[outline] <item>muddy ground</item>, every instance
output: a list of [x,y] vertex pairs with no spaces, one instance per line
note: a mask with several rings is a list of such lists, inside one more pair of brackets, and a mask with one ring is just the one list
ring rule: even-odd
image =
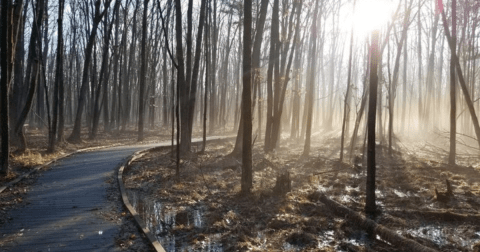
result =
[[[193,153],[182,159],[180,182],[175,179],[175,159],[168,149],[148,154],[131,164],[125,174],[125,182],[131,202],[167,251],[203,250],[210,251],[403,251],[401,246],[391,244],[378,237],[371,239],[366,232],[319,201],[317,196],[319,192],[359,213],[363,213],[365,198],[366,172],[359,156],[352,159],[358,162],[338,163],[339,132],[322,132],[314,136],[311,155],[302,158],[303,143],[285,139],[275,152],[267,154],[263,152],[262,140],[257,139],[253,152],[254,174],[254,187],[251,195],[240,195],[241,162],[228,155],[233,149],[234,141],[227,141],[208,144],[205,153]],[[379,214],[374,220],[393,231],[428,247],[441,251],[471,251],[480,247],[480,219],[478,210],[480,206],[480,164],[477,156],[469,148],[459,149],[458,166],[446,165],[448,143],[441,133],[431,134],[429,140],[415,136],[397,139],[396,150],[390,156],[383,144],[377,145],[377,202]],[[292,190],[286,194],[275,188],[277,175],[289,172]],[[447,191],[447,180],[451,187]],[[357,151],[363,147],[359,144]]]

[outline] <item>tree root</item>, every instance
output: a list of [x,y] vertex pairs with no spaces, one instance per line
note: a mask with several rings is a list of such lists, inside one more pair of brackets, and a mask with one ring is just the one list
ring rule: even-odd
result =
[[371,220],[366,218],[358,213],[330,199],[323,194],[320,194],[319,200],[323,203],[328,207],[334,210],[334,213],[339,216],[349,219],[354,224],[370,233],[374,233],[380,236],[384,240],[390,243],[396,247],[402,248],[406,251],[419,252],[433,252],[437,250],[425,246],[413,240],[406,238],[387,228],[382,225],[380,225]]

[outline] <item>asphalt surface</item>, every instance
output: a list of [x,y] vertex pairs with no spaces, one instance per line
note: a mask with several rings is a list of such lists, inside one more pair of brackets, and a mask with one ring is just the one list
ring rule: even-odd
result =
[[9,214],[12,218],[0,228],[0,239],[10,241],[0,245],[0,251],[36,251],[116,251],[114,238],[120,231],[120,225],[113,219],[108,216],[110,204],[107,199],[107,190],[110,185],[106,182],[116,171],[120,164],[137,151],[169,143],[156,144],[110,148],[93,152],[80,153],[61,160],[52,166],[49,170],[42,173],[26,195],[24,200],[27,204],[23,207],[14,210]]

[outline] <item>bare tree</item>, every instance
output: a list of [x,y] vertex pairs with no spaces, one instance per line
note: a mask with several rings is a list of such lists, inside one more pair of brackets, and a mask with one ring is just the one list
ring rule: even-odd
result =
[[449,164],[454,165],[456,157],[456,96],[456,83],[455,64],[454,53],[456,50],[456,22],[457,24],[456,15],[456,0],[452,0],[452,36],[450,40],[451,53],[450,64],[450,125],[450,149],[448,161]]
[[453,60],[455,64],[456,72],[461,88],[463,92],[466,104],[471,116],[477,141],[480,147],[480,126],[471,97],[470,96],[463,73],[455,48],[454,40],[450,33],[445,13],[441,10],[442,19],[446,37],[449,44],[450,49]]
[[22,152],[26,150],[26,141],[23,130],[24,125],[33,103],[33,100],[40,73],[41,63],[41,55],[39,43],[40,37],[41,26],[44,16],[44,0],[38,0],[36,6],[36,18],[33,24],[31,35],[31,38],[29,46],[29,53],[27,67],[27,76],[26,81],[30,83],[30,85],[27,96],[26,101],[14,125],[14,135],[17,136],[20,141],[19,151]]
[[252,126],[251,91],[251,81],[252,77],[251,66],[251,48],[252,26],[252,0],[244,0],[244,31],[243,35],[244,39],[243,52],[243,85],[242,102],[243,128],[242,157],[242,168],[241,191],[247,193],[251,191],[253,185],[252,162]]
[[19,38],[19,31],[23,31],[23,21],[24,19],[22,14],[24,5],[23,6],[23,0],[16,1],[14,5],[10,0],[1,0],[0,25],[0,105],[0,129],[1,137],[0,160],[0,176],[4,176],[8,175],[9,169],[9,149],[10,145],[9,126],[10,121],[9,114],[9,103],[10,87],[12,80],[12,75],[14,72],[15,60],[17,45]]
[[403,22],[403,32],[402,30],[400,41],[398,42],[393,75],[393,79],[389,87],[389,98],[388,102],[389,114],[388,139],[388,149],[390,154],[392,154],[393,134],[394,107],[395,102],[394,101],[396,97],[396,91],[399,75],[401,54],[407,35],[408,30],[410,22],[410,12],[413,2],[412,0],[411,0],[408,9],[407,7]]
[[55,152],[55,139],[57,132],[58,118],[59,110],[60,88],[59,88],[61,84],[64,80],[63,69],[64,45],[63,40],[63,22],[64,4],[65,0],[59,0],[58,13],[58,23],[57,46],[57,63],[55,75],[55,80],[53,94],[53,115],[51,131],[49,137],[49,152]]
[[89,71],[94,43],[95,41],[98,26],[103,17],[106,13],[111,2],[111,0],[106,0],[104,4],[104,9],[101,13],[100,10],[101,0],[96,0],[94,4],[95,4],[95,10],[91,32],[88,39],[87,45],[85,51],[85,57],[83,71],[82,83],[78,100],[78,104],[75,119],[75,123],[71,134],[67,140],[74,143],[81,141],[81,130],[83,110],[85,105],[86,95],[88,87]]
[[144,128],[144,97],[146,81],[146,77],[147,65],[148,63],[146,54],[147,32],[147,24],[148,4],[149,0],[144,0],[144,13],[142,21],[142,38],[141,55],[141,59],[140,82],[139,80],[140,87],[138,104],[139,108],[138,131],[138,141],[142,141],[144,138],[143,134]]
[[7,32],[8,22],[8,10],[11,4],[9,0],[2,0],[1,4],[0,29],[0,65],[1,69],[0,84],[0,102],[1,108],[0,112],[1,116],[1,132],[2,140],[1,144],[0,169],[0,175],[5,176],[9,173],[9,128],[8,121],[9,123],[8,110],[8,95],[9,85],[8,62],[7,46],[8,42]]
[[366,201],[365,210],[366,214],[373,214],[376,212],[375,191],[375,175],[376,171],[375,162],[375,144],[376,146],[375,136],[377,96],[377,90],[378,78],[377,74],[379,55],[379,46],[378,42],[379,38],[379,31],[375,29],[372,34],[370,53],[370,89],[369,100],[368,123],[368,137],[367,160],[367,171],[366,194]]
[[[343,154],[344,146],[344,140],[346,123],[348,119],[347,118],[350,110],[348,101],[349,101],[351,83],[352,73],[352,65],[353,49],[353,45],[354,41],[353,38],[354,28],[352,23],[349,53],[348,71],[347,80],[347,88],[345,96],[344,109],[344,113],[342,127],[341,139],[340,156],[339,161],[342,162],[344,153]],[[353,9],[355,13],[355,9],[356,1],[354,0]]]
[[312,25],[312,31],[310,39],[310,45],[309,54],[308,54],[310,58],[309,62],[311,62],[307,71],[308,85],[308,92],[307,90],[308,97],[308,101],[306,109],[308,110],[307,114],[306,133],[304,148],[302,156],[309,156],[310,152],[311,144],[311,134],[312,122],[314,99],[314,86],[316,65],[317,59],[316,55],[317,47],[317,35],[318,31],[317,24],[318,12],[319,4],[319,0],[317,0],[315,6],[315,7]]

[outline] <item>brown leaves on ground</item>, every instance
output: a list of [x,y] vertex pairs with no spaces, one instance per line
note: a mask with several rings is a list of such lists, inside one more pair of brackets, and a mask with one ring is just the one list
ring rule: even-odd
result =
[[[194,153],[182,158],[181,175],[180,181],[175,180],[175,158],[168,150],[151,153],[133,163],[125,172],[125,183],[130,193],[134,195],[142,216],[156,216],[154,221],[161,227],[156,234],[164,246],[174,245],[179,249],[200,249],[206,246],[218,246],[227,251],[309,250],[322,251],[363,251],[371,249],[379,251],[395,251],[399,250],[380,240],[367,241],[363,230],[359,230],[355,225],[335,216],[328,207],[318,202],[317,190],[354,210],[363,213],[365,197],[365,171],[359,161],[354,165],[336,162],[339,146],[338,135],[326,134],[321,138],[315,140],[311,157],[302,157],[303,145],[292,141],[282,141],[282,147],[269,154],[263,153],[262,146],[256,146],[253,151],[254,177],[254,187],[251,195],[240,195],[241,163],[229,155],[233,147],[233,142],[208,144],[206,152],[200,156]],[[435,160],[420,160],[414,156],[396,151],[391,157],[385,148],[381,147],[377,151],[377,203],[382,212],[377,222],[412,238],[423,244],[442,251],[471,250],[475,241],[480,241],[480,228],[475,222],[471,224],[461,223],[454,219],[426,218],[422,215],[434,216],[433,212],[454,212],[458,214],[475,214],[480,204],[480,175],[473,167],[452,167]],[[273,193],[277,176],[286,172],[290,173],[292,191],[283,195]],[[434,190],[446,191],[445,178],[449,181],[454,197],[445,202],[435,201]],[[454,230],[461,224],[463,228],[461,233]],[[174,224],[175,217],[182,219]]]

